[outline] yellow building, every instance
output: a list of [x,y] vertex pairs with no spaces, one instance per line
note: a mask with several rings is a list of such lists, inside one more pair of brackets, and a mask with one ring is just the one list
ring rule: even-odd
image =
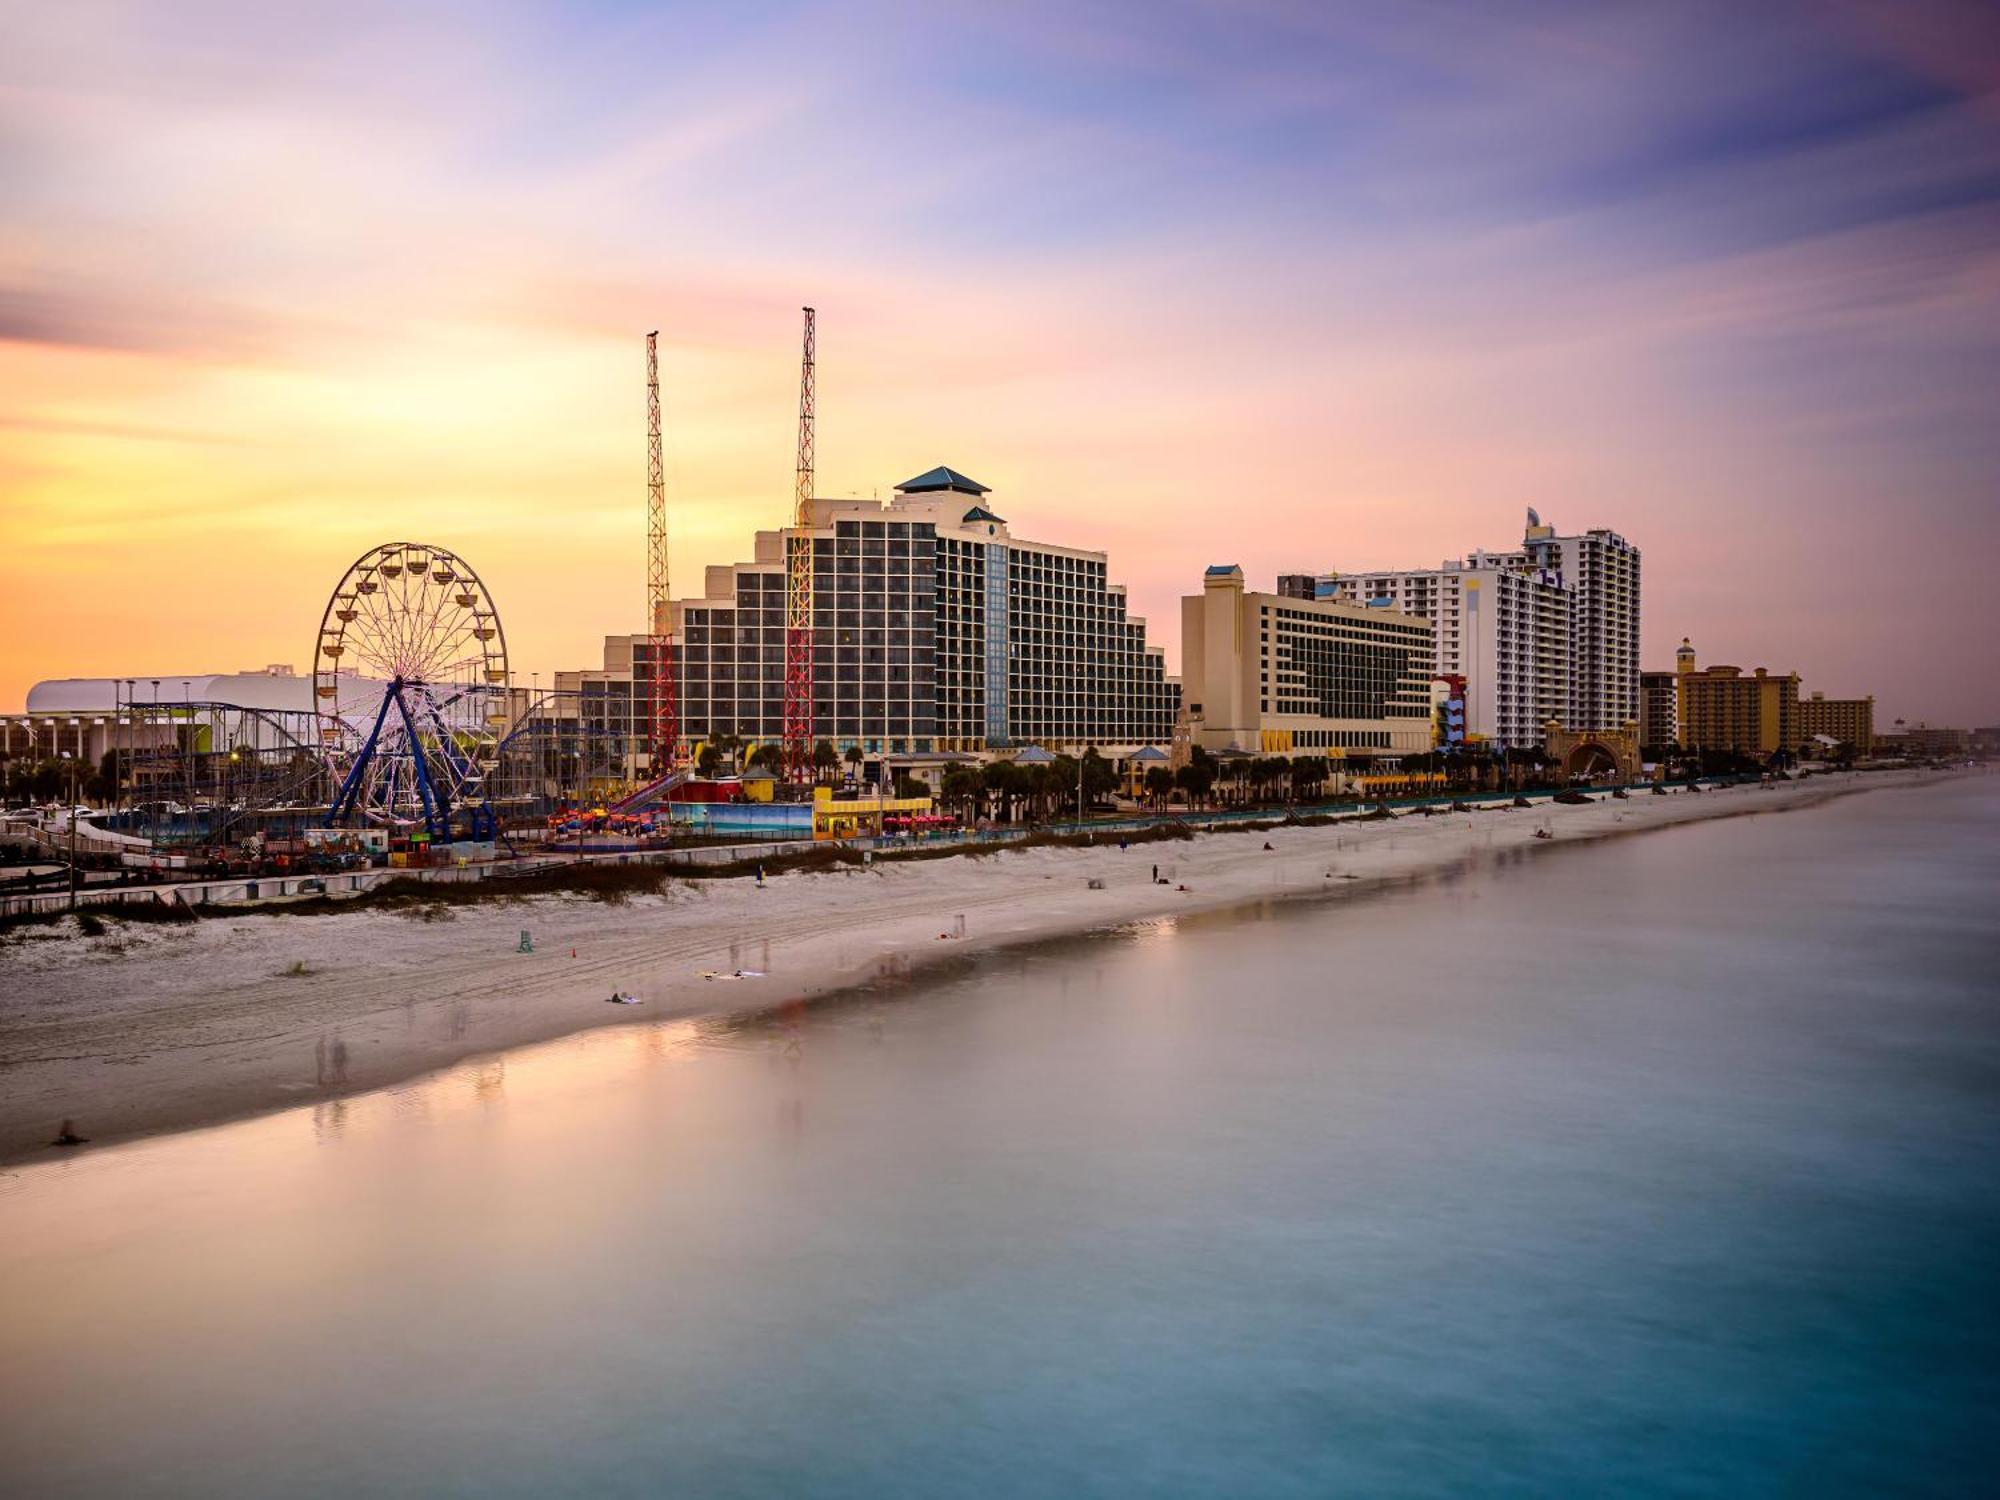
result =
[[1689,750],[1729,751],[1758,758],[1796,750],[1801,740],[1797,673],[1773,674],[1763,667],[1746,676],[1739,667],[1722,665],[1697,670],[1695,651],[1685,637],[1676,655],[1678,735],[1682,747]]
[[1823,736],[1847,746],[1858,756],[1868,756],[1874,751],[1873,696],[1854,699],[1829,699],[1819,692],[1815,692],[1799,703],[1801,745],[1811,746],[1816,736]]
[[1348,790],[1360,798],[1425,795],[1445,791],[1449,779],[1444,773],[1428,772],[1405,773],[1355,775],[1348,780]]
[[931,814],[934,800],[927,796],[904,798],[861,795],[849,798],[836,798],[832,787],[822,785],[814,789],[813,818],[814,839],[835,839],[876,836],[883,832],[885,821]]

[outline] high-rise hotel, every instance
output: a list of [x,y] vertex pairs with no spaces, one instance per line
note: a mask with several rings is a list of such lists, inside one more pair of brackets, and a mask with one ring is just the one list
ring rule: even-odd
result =
[[1569,712],[1561,718],[1567,728],[1588,731],[1618,730],[1640,718],[1640,552],[1617,533],[1602,528],[1562,537],[1530,510],[1522,549],[1527,567],[1560,578],[1574,594],[1572,677]]
[[1466,680],[1466,731],[1510,747],[1540,744],[1547,721],[1586,731],[1618,730],[1639,718],[1640,551],[1622,537],[1603,528],[1563,537],[1531,510],[1521,548],[1504,553],[1478,552],[1435,568],[1325,574],[1314,581],[1317,596],[1429,618],[1436,626],[1436,670]]
[[1734,665],[1716,665],[1698,670],[1693,645],[1685,637],[1676,653],[1678,742],[1687,750],[1729,752],[1759,758],[1796,750],[1801,742],[1797,672],[1773,673],[1760,666],[1748,675]]
[[[776,741],[783,733],[787,566],[791,548],[811,547],[814,573],[814,737],[873,754],[984,750],[1030,743],[1123,747],[1170,743],[1180,700],[1179,682],[1165,674],[1163,652],[1146,641],[1144,621],[1128,615],[1124,587],[1109,580],[1106,554],[1019,539],[988,503],[988,489],[952,469],[937,468],[899,485],[892,500],[814,499],[811,527],[757,533],[752,561],[708,568],[703,596],[671,605],[680,727],[684,743],[731,735],[747,742]],[[629,762],[644,741],[652,669],[645,637],[607,637],[604,670],[559,674],[558,687],[575,690],[586,736],[625,744]]]

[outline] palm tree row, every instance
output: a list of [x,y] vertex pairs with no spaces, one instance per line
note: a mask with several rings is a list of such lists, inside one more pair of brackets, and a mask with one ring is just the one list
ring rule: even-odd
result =
[[1079,758],[1063,754],[1041,765],[999,761],[981,766],[955,766],[946,772],[941,788],[941,804],[972,822],[990,819],[997,822],[1038,821],[1077,810],[1079,792],[1086,808],[1116,789],[1118,777],[1113,765],[1092,748]]

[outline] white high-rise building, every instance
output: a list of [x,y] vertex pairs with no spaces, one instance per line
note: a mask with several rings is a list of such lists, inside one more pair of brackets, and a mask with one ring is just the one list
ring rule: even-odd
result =
[[1560,579],[1546,572],[1522,568],[1512,557],[1480,552],[1430,569],[1330,575],[1322,581],[1323,597],[1429,618],[1437,628],[1437,673],[1465,679],[1466,732],[1506,746],[1539,744],[1547,720],[1565,718],[1571,701],[1575,595]]
[[1575,536],[1559,536],[1530,509],[1523,549],[1527,566],[1556,574],[1575,594],[1573,670],[1569,711],[1561,716],[1566,727],[1587,731],[1617,730],[1640,719],[1640,551],[1621,536],[1600,527]]
[[1564,538],[1531,511],[1522,549],[1501,553],[1479,551],[1433,568],[1322,575],[1317,582],[1317,595],[1431,618],[1437,628],[1437,671],[1466,680],[1466,732],[1512,747],[1538,744],[1550,719],[1581,730],[1614,730],[1638,718],[1639,551],[1623,538],[1603,529]]

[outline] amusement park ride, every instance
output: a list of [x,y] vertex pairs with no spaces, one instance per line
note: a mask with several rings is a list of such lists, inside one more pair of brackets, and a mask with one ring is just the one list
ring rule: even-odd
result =
[[[119,702],[112,746],[121,828],[162,846],[221,851],[255,840],[304,841],[312,828],[385,831],[392,847],[495,840],[505,831],[566,826],[593,803],[623,825],[651,831],[668,802],[691,796],[693,746],[685,741],[676,703],[657,332],[646,337],[647,497],[647,622],[636,657],[630,720],[586,709],[579,688],[524,691],[513,684],[501,614],[472,564],[446,546],[409,540],[377,544],[346,569],[327,600],[313,645],[311,706],[269,710],[153,694]],[[814,480],[816,317],[805,307],[787,600],[782,765],[791,798],[807,794],[814,777],[813,551],[809,533]]]
[[400,540],[373,547],[346,570],[328,599],[314,643],[311,708],[270,710],[159,695],[121,704],[113,734],[118,830],[164,848],[227,850],[251,838],[294,840],[311,828],[372,828],[415,843],[494,839],[503,821],[531,819],[550,798],[543,767],[549,758],[547,716],[523,733],[520,724],[536,711],[512,690],[504,630],[491,594],[470,564],[446,547]]
[[[120,703],[115,758],[123,826],[162,844],[222,850],[254,838],[303,841],[309,828],[385,831],[392,847],[494,840],[509,830],[569,827],[592,805],[618,825],[651,832],[667,801],[696,800],[691,745],[684,742],[676,701],[657,332],[646,336],[647,496],[647,623],[635,658],[630,720],[587,709],[578,687],[526,692],[514,686],[500,613],[485,583],[463,556],[433,543],[394,540],[372,547],[345,570],[326,604],[314,643],[311,707],[266,712],[221,702],[165,701]],[[815,460],[816,315],[805,306],[787,598],[781,801],[807,796],[814,778],[814,614],[811,521]]]
[[325,607],[314,660],[314,698],[329,784],[335,789],[324,823],[330,827],[359,824],[423,829],[431,840],[494,838],[498,826],[488,788],[509,718],[509,675],[504,631],[492,598],[471,566],[446,548],[415,542],[391,542],[372,548],[347,570]]
[[782,749],[785,779],[792,784],[810,785],[814,778],[813,747],[814,660],[813,551],[810,506],[814,484],[815,451],[816,311],[809,306],[803,308],[803,346],[793,522],[787,591],[786,668]]
[[[530,702],[512,686],[499,611],[477,573],[460,556],[434,544],[395,542],[374,547],[347,570],[326,606],[315,650],[314,691],[321,763],[331,793],[324,820],[326,827],[376,826],[442,841],[495,838],[501,827],[546,800],[549,762],[581,758],[590,732],[549,695]],[[639,817],[690,778],[676,702],[657,338],[647,334],[647,613],[643,731],[637,736],[653,775],[635,791],[610,805],[612,814]],[[783,761],[787,781],[809,785],[813,778],[813,555],[808,530],[814,476],[815,312],[805,307],[792,541],[788,583]]]
[[670,584],[657,352],[657,331],[647,334],[648,486],[648,618],[650,670],[650,766],[656,777],[670,773],[675,764],[679,739],[674,656],[670,615]]
[[[434,543],[394,542],[373,548],[349,568],[326,605],[315,652],[314,690],[321,754],[332,795],[324,819],[327,828],[364,825],[422,834],[432,842],[497,837],[505,808],[519,816],[541,798],[510,782],[541,782],[549,760],[564,754],[549,742],[549,725],[563,718],[554,692],[529,703],[512,688],[503,627],[491,596],[470,563]],[[614,807],[630,812],[663,796],[687,773],[677,762],[679,735],[672,640],[657,343],[657,332],[647,334],[647,599],[645,725],[640,741],[655,778]],[[516,774],[502,777],[503,758]]]

